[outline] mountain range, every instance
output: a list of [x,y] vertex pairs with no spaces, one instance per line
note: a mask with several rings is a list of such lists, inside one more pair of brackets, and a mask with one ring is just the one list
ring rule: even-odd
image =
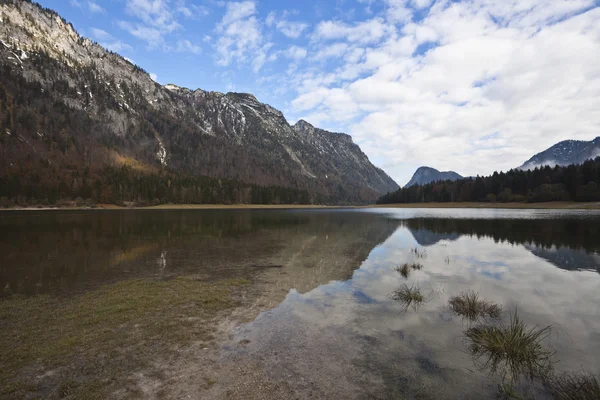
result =
[[[572,140],[562,141],[539,153],[533,156],[517,169],[522,170],[534,170],[536,167],[547,166],[553,167],[557,165],[562,166],[567,166],[573,164],[581,164],[587,160],[600,156],[600,136],[590,141]],[[454,171],[441,172],[433,168],[424,166],[417,169],[410,181],[403,187],[407,188],[416,185],[423,185],[438,181],[444,181],[448,180],[453,181],[464,178]]]
[[444,181],[448,180],[453,181],[464,178],[457,173],[453,171],[447,171],[441,172],[436,169],[429,167],[424,166],[417,169],[408,183],[403,187],[410,187],[416,185],[424,185],[433,182],[440,181]]
[[[201,176],[259,185],[291,188],[307,192],[313,200],[317,198],[330,203],[371,203],[381,194],[396,190],[399,186],[385,172],[374,166],[349,135],[321,130],[302,120],[291,126],[282,113],[248,93],[223,93],[183,88],[172,84],[163,86],[153,80],[143,69],[124,58],[79,35],[72,26],[53,11],[27,1],[3,0],[1,4],[0,49],[0,179],[21,191],[21,196],[36,196],[33,192],[42,184],[60,193],[78,193],[78,188],[92,186],[91,182],[108,180],[101,173],[107,167],[125,166],[136,173],[196,177]],[[119,182],[115,190],[126,191]],[[179,191],[200,190],[197,186]]]
[[557,165],[562,166],[566,166],[572,164],[580,164],[587,160],[600,156],[600,136],[590,141],[572,140],[562,141],[535,155],[518,168],[524,170],[528,170],[547,165],[553,167]]

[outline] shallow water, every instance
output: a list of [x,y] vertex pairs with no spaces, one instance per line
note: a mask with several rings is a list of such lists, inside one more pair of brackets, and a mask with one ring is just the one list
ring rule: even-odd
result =
[[[520,315],[529,325],[554,325],[548,345],[556,350],[557,370],[600,370],[600,213],[592,211],[531,210],[378,209],[374,210],[233,210],[45,212],[8,212],[0,215],[0,280],[4,295],[45,293],[62,296],[92,290],[105,283],[141,276],[167,278],[183,274],[195,274],[209,280],[224,276],[251,276],[264,286],[263,306],[267,309],[253,321],[235,328],[232,341],[222,347],[222,360],[259,362],[273,381],[285,381],[299,397],[356,398],[483,398],[494,393],[496,381],[480,371],[465,350],[463,334],[466,325],[446,308],[449,297],[470,289]],[[389,296],[404,283],[422,288],[426,300],[420,308],[405,310]],[[403,278],[393,267],[412,261],[423,263],[423,268]]]

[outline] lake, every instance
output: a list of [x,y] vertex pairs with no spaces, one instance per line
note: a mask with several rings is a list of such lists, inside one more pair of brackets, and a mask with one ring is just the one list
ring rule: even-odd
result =
[[[497,393],[498,377],[487,374],[468,352],[464,331],[471,325],[450,311],[448,301],[453,296],[470,290],[503,307],[505,320],[516,313],[530,326],[553,326],[544,344],[553,351],[556,371],[600,371],[600,212],[571,210],[379,209],[255,210],[179,210],[13,211],[0,213],[1,340],[6,349],[22,345],[19,363],[0,357],[0,372],[5,386],[11,384],[2,397],[19,399],[23,394],[56,395],[65,392],[67,397],[90,393],[92,375],[96,386],[111,389],[102,395],[116,398],[143,397],[244,398],[406,398],[445,399],[488,398]],[[105,377],[94,368],[82,372],[73,366],[93,364],[114,350],[111,346],[96,350],[97,342],[111,343],[112,335],[137,337],[117,345],[125,362],[130,356],[127,349],[149,348],[160,340],[167,345],[194,320],[194,315],[180,319],[191,298],[172,314],[168,304],[157,303],[168,326],[146,338],[141,331],[151,320],[131,322],[133,314],[122,314],[124,305],[137,300],[130,297],[134,289],[109,291],[130,283],[158,282],[161,300],[177,289],[168,285],[186,276],[217,291],[225,278],[244,283],[232,295],[233,302],[201,317],[210,322],[211,332],[198,347],[192,330],[174,349],[139,355],[118,378]],[[19,332],[36,323],[53,324],[48,312],[67,315],[72,345],[57,334],[36,344]],[[107,304],[97,293],[111,293],[109,312],[124,316],[95,343],[77,340],[114,321],[99,318],[97,304]],[[408,308],[393,296],[401,287],[420,288],[424,302]],[[421,267],[400,273],[396,267],[415,262]],[[135,303],[130,310],[146,310],[146,304]],[[77,324],[77,318],[87,319],[84,327]],[[28,351],[38,355],[26,361]]]

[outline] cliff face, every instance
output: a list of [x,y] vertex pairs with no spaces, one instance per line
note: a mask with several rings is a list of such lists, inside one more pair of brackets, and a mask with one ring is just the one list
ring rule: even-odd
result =
[[126,163],[142,171],[169,171],[193,175],[232,179],[262,185],[275,185],[306,190],[313,195],[340,203],[362,203],[374,201],[379,195],[397,189],[397,184],[381,170],[372,165],[366,156],[348,135],[328,132],[314,127],[302,120],[292,127],[280,111],[260,102],[251,94],[210,92],[158,84],[144,71],[118,55],[81,36],[56,13],[25,1],[3,0],[1,5],[0,48],[0,101],[4,110],[0,122],[0,147],[4,155],[0,165],[6,174],[35,173],[42,181],[64,173],[65,169],[90,169],[90,173],[105,166]]

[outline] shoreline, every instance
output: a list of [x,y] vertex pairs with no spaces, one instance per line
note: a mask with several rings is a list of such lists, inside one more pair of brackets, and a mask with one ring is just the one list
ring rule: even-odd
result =
[[120,206],[112,204],[99,204],[95,207],[84,206],[80,207],[75,206],[59,207],[22,207],[0,208],[0,212],[5,211],[70,211],[93,210],[213,210],[228,210],[277,209],[281,210],[288,209],[355,209],[386,208],[425,208],[429,209],[438,208],[446,208],[455,209],[464,208],[499,209],[563,209],[586,210],[600,210],[600,202],[585,203],[581,202],[556,202],[534,203],[498,203],[476,202],[463,202],[441,203],[434,202],[430,203],[403,203],[353,206],[331,205],[310,205],[288,204],[271,205],[257,204],[237,204],[233,205],[217,204],[165,204],[153,206],[137,207]]
[[51,207],[47,206],[39,207],[20,207],[0,208],[0,212],[5,211],[66,211],[99,210],[208,210],[212,209],[216,210],[255,209],[328,209],[353,208],[370,207],[368,206],[340,206],[318,205],[278,204],[280,205],[246,204],[225,205],[223,204],[165,204],[153,206],[136,207],[120,206],[112,204],[99,204],[94,207],[85,206],[79,207],[75,206],[57,207]]
[[476,202],[454,202],[450,203],[405,203],[383,204],[368,206],[366,208],[457,208],[503,209],[563,209],[586,210],[596,210],[600,209],[600,202],[585,203],[583,202],[556,202],[534,203],[498,203]]

